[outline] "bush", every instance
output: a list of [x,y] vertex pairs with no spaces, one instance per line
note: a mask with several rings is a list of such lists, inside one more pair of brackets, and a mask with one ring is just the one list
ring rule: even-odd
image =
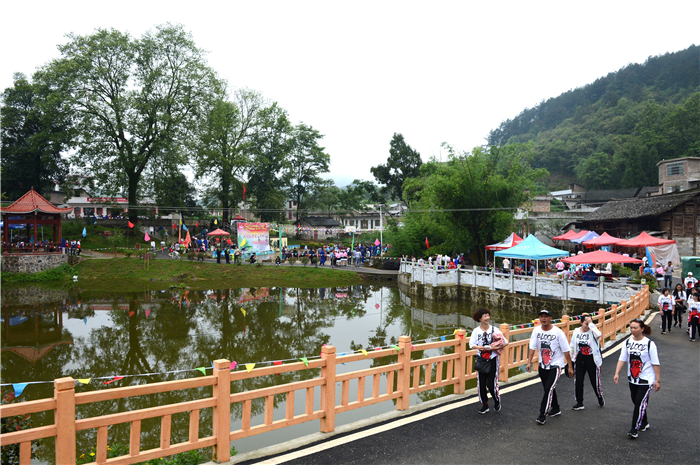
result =
[[646,281],[646,283],[649,287],[649,292],[653,292],[658,289],[658,283],[656,278],[654,275],[647,273],[640,276],[639,272],[634,272],[629,278],[629,282],[635,284],[640,284],[643,277]]
[[309,258],[307,257],[302,257],[300,260],[300,261],[305,267],[309,262]]
[[194,261],[196,257],[195,253],[193,251],[186,254],[187,259],[191,261]]
[[205,253],[201,252],[200,252],[198,253],[197,254],[197,260],[204,261],[205,257]]
[[130,258],[134,253],[135,252],[131,249],[127,249],[123,252],[126,258]]
[[297,259],[293,257],[289,257],[287,260],[288,263],[292,266],[296,263]]

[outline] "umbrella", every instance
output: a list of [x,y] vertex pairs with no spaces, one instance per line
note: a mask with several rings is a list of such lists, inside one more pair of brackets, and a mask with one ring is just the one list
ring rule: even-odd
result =
[[581,237],[586,233],[589,231],[585,230],[584,230],[578,233],[573,230],[568,230],[565,234],[551,238],[554,240],[568,240],[576,238]]
[[217,229],[213,231],[206,234],[209,236],[226,236],[230,235],[230,233],[222,230],[221,229]]
[[642,263],[642,260],[629,257],[600,250],[592,252],[578,255],[568,258],[561,260],[566,263],[577,264],[613,263]]
[[607,246],[614,245],[618,245],[624,242],[624,239],[616,238],[609,235],[609,234],[605,232],[600,236],[590,240],[584,241],[583,244],[587,247]]
[[621,241],[618,245],[629,247],[643,247],[664,245],[671,244],[676,244],[675,240],[671,240],[653,237],[646,233],[647,232],[643,232],[635,238],[629,240],[625,240]]

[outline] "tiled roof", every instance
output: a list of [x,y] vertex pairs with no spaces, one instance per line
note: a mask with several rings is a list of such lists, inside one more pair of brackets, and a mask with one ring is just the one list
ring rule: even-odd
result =
[[594,212],[582,219],[583,222],[628,219],[655,216],[659,215],[673,209],[696,196],[700,194],[700,189],[694,189],[677,193],[666,194],[657,196],[636,198],[621,200],[613,200],[603,205]]
[[336,220],[331,218],[323,217],[316,217],[310,216],[302,219],[301,221],[311,226],[330,227],[339,227],[343,225]]
[[72,207],[62,208],[55,207],[42,196],[34,190],[31,189],[11,205],[7,207],[0,208],[1,213],[16,213],[14,214],[31,213],[38,211],[44,213],[51,213],[55,214],[68,213],[72,211]]

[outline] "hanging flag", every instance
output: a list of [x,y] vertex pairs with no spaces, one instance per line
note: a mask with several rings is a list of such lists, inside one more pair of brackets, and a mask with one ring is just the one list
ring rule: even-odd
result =
[[198,221],[197,221],[195,226],[198,227]]
[[87,233],[86,231],[86,227],[84,227],[82,234],[83,237],[86,237]]
[[368,354],[366,350],[362,349],[360,349],[360,353],[361,351],[365,356],[366,358],[368,355]]
[[282,365],[283,362],[281,361],[273,361],[273,365],[277,366]]
[[245,200],[246,190],[245,184],[243,184],[243,200]]
[[185,231],[188,231],[188,227],[187,229],[186,225],[183,224],[182,226]]
[[244,317],[246,316],[246,310],[245,310],[242,308],[241,307],[241,311]]
[[135,315],[137,313],[134,311],[130,311],[129,313],[129,317],[131,317]]
[[177,229],[177,227],[176,223],[173,223],[173,229]]
[[120,380],[124,378],[123,376],[114,376],[112,380],[104,382],[103,383],[103,384],[108,385],[116,381]]
[[92,378],[88,378],[86,379],[77,379],[77,381],[84,385],[90,383],[91,379]]
[[217,225],[218,224],[217,219],[214,219],[214,225]]
[[256,364],[254,363],[247,363],[249,364],[245,364],[247,371],[248,372],[252,371]]
[[377,239],[375,240],[375,244],[376,246],[380,245],[380,243],[379,239]]
[[186,244],[184,245],[189,245],[191,242],[191,237],[189,231],[187,231],[187,234],[184,243]]
[[145,312],[145,316],[148,317],[149,317],[149,316],[151,312],[151,310],[150,309],[146,309]]
[[301,357],[299,360],[303,362],[307,367],[309,366],[307,357]]
[[428,237],[426,237],[425,243],[428,250],[430,248],[429,245]]
[[29,383],[16,383],[12,384],[14,391],[14,393],[16,398],[20,396],[22,396],[21,395],[28,384]]
[[134,228],[134,224],[130,221],[128,221],[128,227],[130,228]]
[[150,242],[150,237],[146,231],[144,238],[144,241],[148,242],[149,240]]
[[206,375],[206,371],[205,367],[200,367],[198,368],[195,369],[199,371],[204,375]]
[[86,326],[87,322],[87,317],[84,317],[83,320],[83,321]]
[[237,362],[236,361],[232,361],[230,365],[230,370],[235,370],[237,365]]
[[446,340],[446,337],[445,336],[441,336],[441,340],[444,341]]

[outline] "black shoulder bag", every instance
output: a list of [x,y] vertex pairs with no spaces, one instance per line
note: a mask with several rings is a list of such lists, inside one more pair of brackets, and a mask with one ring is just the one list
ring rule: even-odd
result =
[[[476,357],[475,370],[480,373],[487,375],[492,373],[496,365],[493,363],[493,359],[489,358],[489,359],[484,358],[477,354]],[[491,337],[493,334],[494,328],[492,324]]]

